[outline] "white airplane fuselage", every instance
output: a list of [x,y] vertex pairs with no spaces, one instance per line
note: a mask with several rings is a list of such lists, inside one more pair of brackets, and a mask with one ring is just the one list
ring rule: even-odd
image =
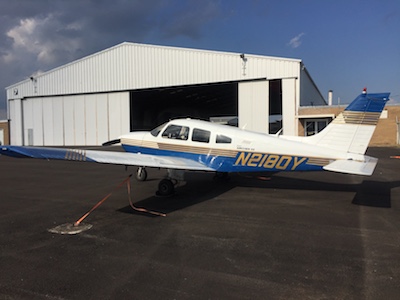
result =
[[309,137],[278,136],[251,132],[225,125],[220,125],[200,120],[184,119],[173,120],[156,128],[149,132],[132,132],[104,144],[107,145],[120,143],[126,152],[105,151],[57,148],[13,146],[0,146],[0,154],[21,158],[22,157],[104,163],[138,167],[137,180],[145,180],[146,175],[143,168],[163,168],[168,170],[168,177],[159,182],[159,195],[169,195],[173,193],[175,183],[183,180],[184,171],[233,172],[270,172],[293,171],[317,171],[322,170],[368,176],[372,175],[378,160],[365,154],[383,109],[389,98],[390,93],[367,94],[365,89],[353,102],[319,133]]
[[[296,141],[287,140],[281,137],[247,131],[226,125],[221,125],[199,120],[185,119],[171,121],[161,126],[154,132],[131,132],[120,137],[122,146],[127,152],[164,156],[180,157],[190,159],[203,164],[219,172],[246,172],[267,171],[271,172],[288,171],[307,171],[320,170],[332,161],[339,159],[349,159],[349,153],[342,151],[332,150],[327,148]],[[165,133],[172,125],[175,130],[176,136]],[[359,155],[353,154],[353,159],[359,159]],[[183,134],[179,136],[181,130]]]

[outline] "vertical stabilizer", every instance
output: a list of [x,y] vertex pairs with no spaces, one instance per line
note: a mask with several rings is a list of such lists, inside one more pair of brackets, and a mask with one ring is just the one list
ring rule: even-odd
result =
[[364,154],[372,137],[373,133],[378,122],[382,111],[389,98],[390,93],[385,93],[367,94],[365,89],[364,92],[361,94],[321,132],[309,138],[308,143],[315,144],[322,147],[326,147],[331,149],[359,154]]

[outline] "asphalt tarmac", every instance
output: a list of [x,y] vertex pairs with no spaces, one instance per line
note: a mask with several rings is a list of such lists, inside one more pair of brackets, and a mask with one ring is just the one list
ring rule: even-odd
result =
[[[390,159],[394,155],[400,155],[400,148],[371,148],[367,154],[381,158],[372,177],[365,177],[325,172],[295,173],[278,173],[269,178],[264,174],[233,174],[226,180],[216,180],[211,173],[188,173],[186,185],[177,189],[176,194],[167,198],[155,197],[157,186],[165,171],[149,170],[149,180],[145,182],[132,181],[132,195],[135,205],[167,214],[165,218],[135,211],[129,206],[126,186],[114,190],[135,169],[118,166],[87,163],[22,159],[0,156],[0,299],[398,299],[400,292],[400,159]],[[93,226],[89,230],[73,235],[51,234],[48,230],[63,224],[72,224],[114,189],[113,195],[82,222]]]

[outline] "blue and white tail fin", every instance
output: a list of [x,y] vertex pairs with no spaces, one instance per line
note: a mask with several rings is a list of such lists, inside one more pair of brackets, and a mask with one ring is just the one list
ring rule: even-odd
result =
[[335,118],[324,130],[317,134],[306,139],[308,143],[335,150],[358,154],[365,154],[366,150],[368,146],[385,105],[389,98],[390,93],[383,93],[367,94],[365,89],[355,100],[348,105],[346,109]]

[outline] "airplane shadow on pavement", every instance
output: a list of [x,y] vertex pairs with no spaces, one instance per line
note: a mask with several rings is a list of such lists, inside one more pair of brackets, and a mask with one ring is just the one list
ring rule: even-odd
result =
[[[193,176],[188,176],[187,182],[184,186],[178,187],[173,195],[164,197],[155,195],[134,203],[136,207],[142,208],[167,214],[210,200],[230,190],[236,186],[236,184],[230,180],[213,179],[213,175],[211,174],[196,174]],[[156,217],[153,215],[133,210],[129,205],[118,210],[119,212],[143,215],[151,217]],[[196,175],[203,175],[199,181]]]
[[395,188],[400,186],[400,181],[388,182],[373,181],[369,180],[366,180],[357,186],[357,192],[352,202],[353,204],[360,205],[376,207],[380,207],[389,208],[391,207],[391,189]]
[[[159,197],[155,195],[134,203],[135,206],[167,214],[213,199],[223,194],[236,187],[245,187],[277,190],[291,190],[314,191],[351,192],[355,193],[351,204],[384,208],[391,208],[391,189],[400,186],[400,181],[386,182],[370,180],[366,180],[354,183],[350,180],[342,182],[332,182],[320,181],[312,176],[306,179],[302,178],[285,177],[284,175],[274,176],[270,178],[265,173],[257,174],[231,174],[229,178],[225,180],[221,179],[213,179],[213,175],[201,173],[194,173],[187,177],[187,185],[177,188],[174,195],[167,197]],[[151,217],[156,217],[152,215],[135,211],[129,205],[117,210],[124,213],[144,215]],[[265,196],[267,199],[269,194],[267,190]]]

